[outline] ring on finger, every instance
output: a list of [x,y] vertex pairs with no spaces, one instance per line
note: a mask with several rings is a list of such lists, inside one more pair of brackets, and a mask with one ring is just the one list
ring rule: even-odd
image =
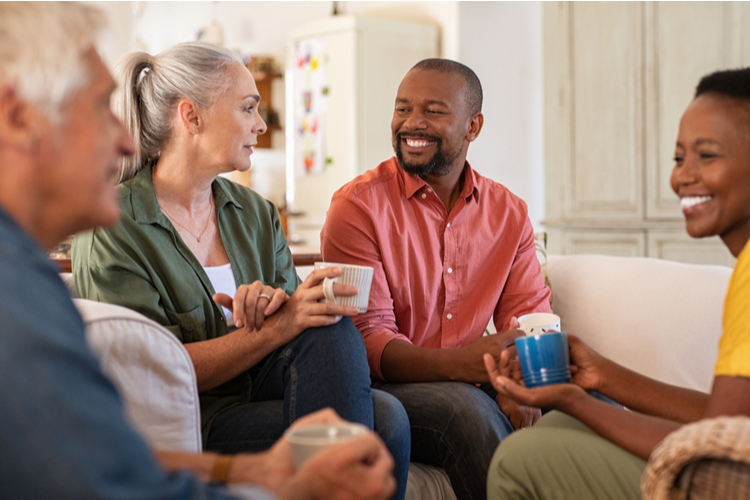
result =
[[266,294],[262,293],[260,295],[259,293],[259,298],[264,298],[268,300],[270,302],[272,297]]

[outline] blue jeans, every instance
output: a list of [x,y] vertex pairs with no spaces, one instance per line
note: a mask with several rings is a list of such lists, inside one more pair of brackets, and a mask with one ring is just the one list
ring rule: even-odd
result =
[[405,407],[411,426],[411,460],[417,462],[444,468],[458,499],[486,499],[486,482],[487,472],[495,449],[504,438],[513,432],[513,428],[492,397],[493,390],[488,387],[486,391],[471,384],[456,382],[414,383],[403,384],[374,382],[372,386],[394,395]]
[[344,419],[365,425],[377,432],[388,448],[396,463],[394,473],[398,486],[397,499],[405,496],[411,441],[409,423],[405,410],[396,398],[380,391],[370,389],[369,369],[362,337],[349,318],[344,318],[334,325],[306,330],[289,343],[277,349],[265,359],[261,371],[254,377],[251,401],[231,407],[217,415],[212,424],[205,449],[222,453],[255,452],[270,448],[295,419],[326,407],[331,407]]

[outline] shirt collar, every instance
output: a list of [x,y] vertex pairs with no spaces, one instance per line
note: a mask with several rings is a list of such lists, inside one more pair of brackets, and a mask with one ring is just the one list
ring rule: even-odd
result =
[[[394,156],[393,160],[396,168],[403,181],[404,188],[404,192],[407,198],[410,198],[423,188],[429,184],[426,181],[417,175],[408,173],[403,170],[398,163],[398,159]],[[475,173],[467,160],[464,169],[464,185],[460,197],[467,199],[473,196],[479,201],[479,192],[476,186],[476,180]]]
[[[136,222],[148,224],[158,223],[163,226],[170,227],[168,220],[161,210],[156,199],[154,189],[152,178],[152,169],[153,165],[149,164],[139,171],[131,180],[125,182],[130,184],[131,190],[133,211]],[[239,209],[243,209],[242,205],[223,184],[218,178],[213,181],[212,186],[217,212],[221,210],[224,206],[230,203],[234,205]]]

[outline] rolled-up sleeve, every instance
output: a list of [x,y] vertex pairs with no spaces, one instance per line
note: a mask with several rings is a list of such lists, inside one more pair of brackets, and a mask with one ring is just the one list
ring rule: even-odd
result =
[[551,312],[549,300],[550,296],[550,289],[544,284],[536,251],[533,228],[527,217],[524,224],[518,248],[509,274],[501,295],[494,312],[493,320],[498,331],[506,330],[509,326],[512,318],[533,312]]

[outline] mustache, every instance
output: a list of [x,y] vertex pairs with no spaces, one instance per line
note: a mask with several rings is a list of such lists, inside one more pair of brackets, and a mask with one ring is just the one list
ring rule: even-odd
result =
[[440,138],[433,135],[423,133],[415,132],[398,132],[396,135],[397,140],[400,141],[406,137],[414,139],[422,139],[427,140],[433,142],[441,142]]

